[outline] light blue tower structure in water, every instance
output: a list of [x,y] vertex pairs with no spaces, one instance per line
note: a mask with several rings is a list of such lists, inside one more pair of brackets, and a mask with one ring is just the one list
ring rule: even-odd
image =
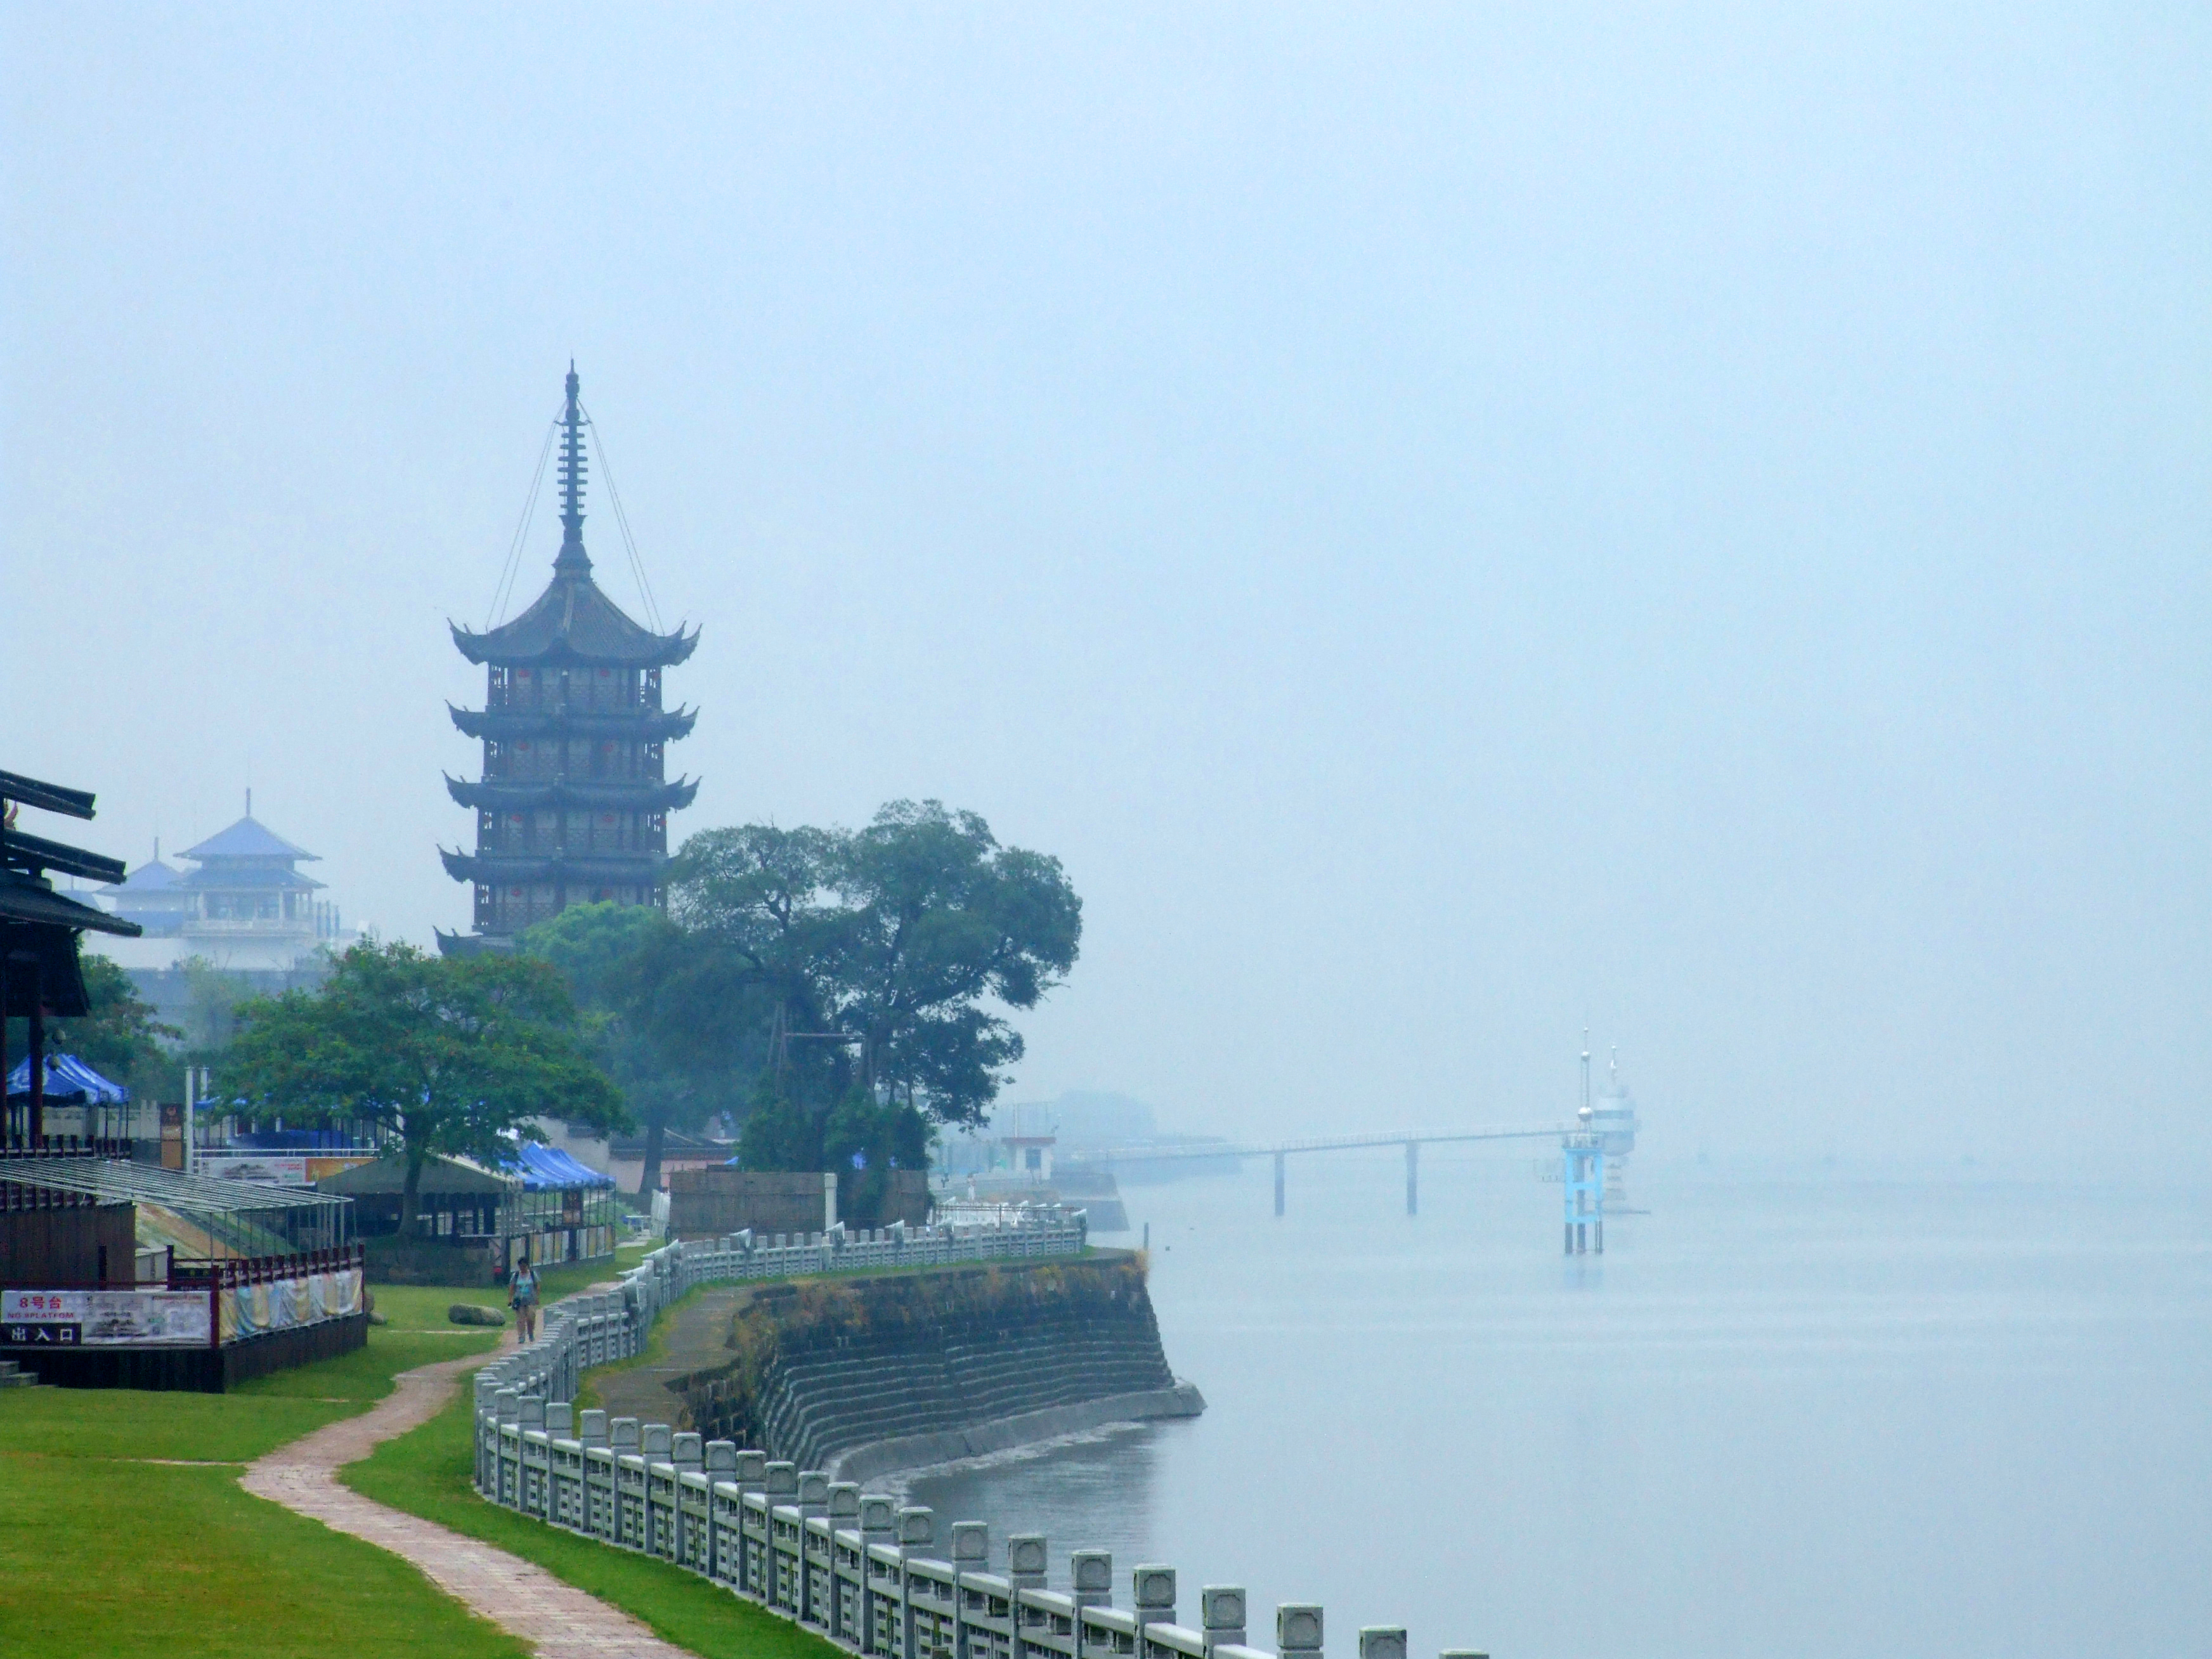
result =
[[1595,1125],[1590,1096],[1589,1055],[1587,1031],[1581,1056],[1581,1091],[1577,1128],[1563,1135],[1564,1250],[1566,1255],[1603,1253],[1607,1140],[1616,1138]]

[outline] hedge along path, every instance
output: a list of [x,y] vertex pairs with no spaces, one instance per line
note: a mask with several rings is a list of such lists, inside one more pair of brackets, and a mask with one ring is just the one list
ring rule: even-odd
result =
[[245,1490],[398,1555],[465,1605],[530,1645],[542,1659],[696,1659],[688,1650],[665,1642],[636,1620],[513,1554],[368,1498],[337,1483],[337,1469],[368,1455],[377,1445],[427,1422],[444,1407],[462,1378],[493,1356],[477,1355],[424,1366],[398,1374],[393,1392],[365,1414],[340,1420],[278,1449],[248,1465],[240,1482]]

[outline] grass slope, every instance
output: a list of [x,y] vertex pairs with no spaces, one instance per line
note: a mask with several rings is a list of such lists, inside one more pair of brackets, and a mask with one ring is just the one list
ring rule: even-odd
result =
[[384,1443],[372,1456],[342,1471],[340,1480],[367,1497],[490,1543],[538,1565],[565,1582],[628,1612],[665,1639],[708,1659],[827,1659],[842,1650],[672,1565],[571,1534],[499,1508],[478,1498],[472,1489],[471,1404],[465,1391],[442,1413],[410,1433]]
[[[444,1659],[521,1659],[526,1650],[488,1622],[475,1618],[399,1559],[242,1492],[236,1466],[385,1397],[398,1370],[489,1349],[491,1333],[435,1336],[396,1325],[370,1329],[368,1346],[355,1353],[258,1380],[228,1395],[47,1389],[0,1392],[0,1652],[28,1659],[192,1659],[233,1655],[265,1659],[389,1659],[393,1653],[437,1652]],[[228,1466],[179,1468],[150,1459]]]
[[523,1659],[526,1648],[451,1600],[400,1559],[242,1492],[234,1468],[179,1468],[97,1462],[9,1451],[0,1460],[0,1647],[11,1656],[105,1659],[389,1659],[393,1654],[435,1653],[442,1659]]

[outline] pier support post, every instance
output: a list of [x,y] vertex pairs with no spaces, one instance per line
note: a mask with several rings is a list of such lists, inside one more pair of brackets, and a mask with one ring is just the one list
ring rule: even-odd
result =
[[1418,1215],[1418,1190],[1419,1142],[1408,1141],[1405,1146],[1406,1176],[1406,1210],[1409,1217]]
[[1274,1214],[1278,1218],[1285,1215],[1285,1155],[1279,1152],[1273,1154]]

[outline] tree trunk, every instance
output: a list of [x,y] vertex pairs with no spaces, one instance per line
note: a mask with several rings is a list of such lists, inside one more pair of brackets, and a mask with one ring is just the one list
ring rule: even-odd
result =
[[651,1195],[659,1186],[664,1132],[664,1125],[655,1119],[647,1123],[645,1150],[638,1195],[641,1202],[650,1207]]
[[406,1170],[403,1188],[399,1231],[402,1238],[412,1238],[419,1211],[419,1193],[422,1173],[428,1155],[424,1152],[411,1148],[407,1152]]

